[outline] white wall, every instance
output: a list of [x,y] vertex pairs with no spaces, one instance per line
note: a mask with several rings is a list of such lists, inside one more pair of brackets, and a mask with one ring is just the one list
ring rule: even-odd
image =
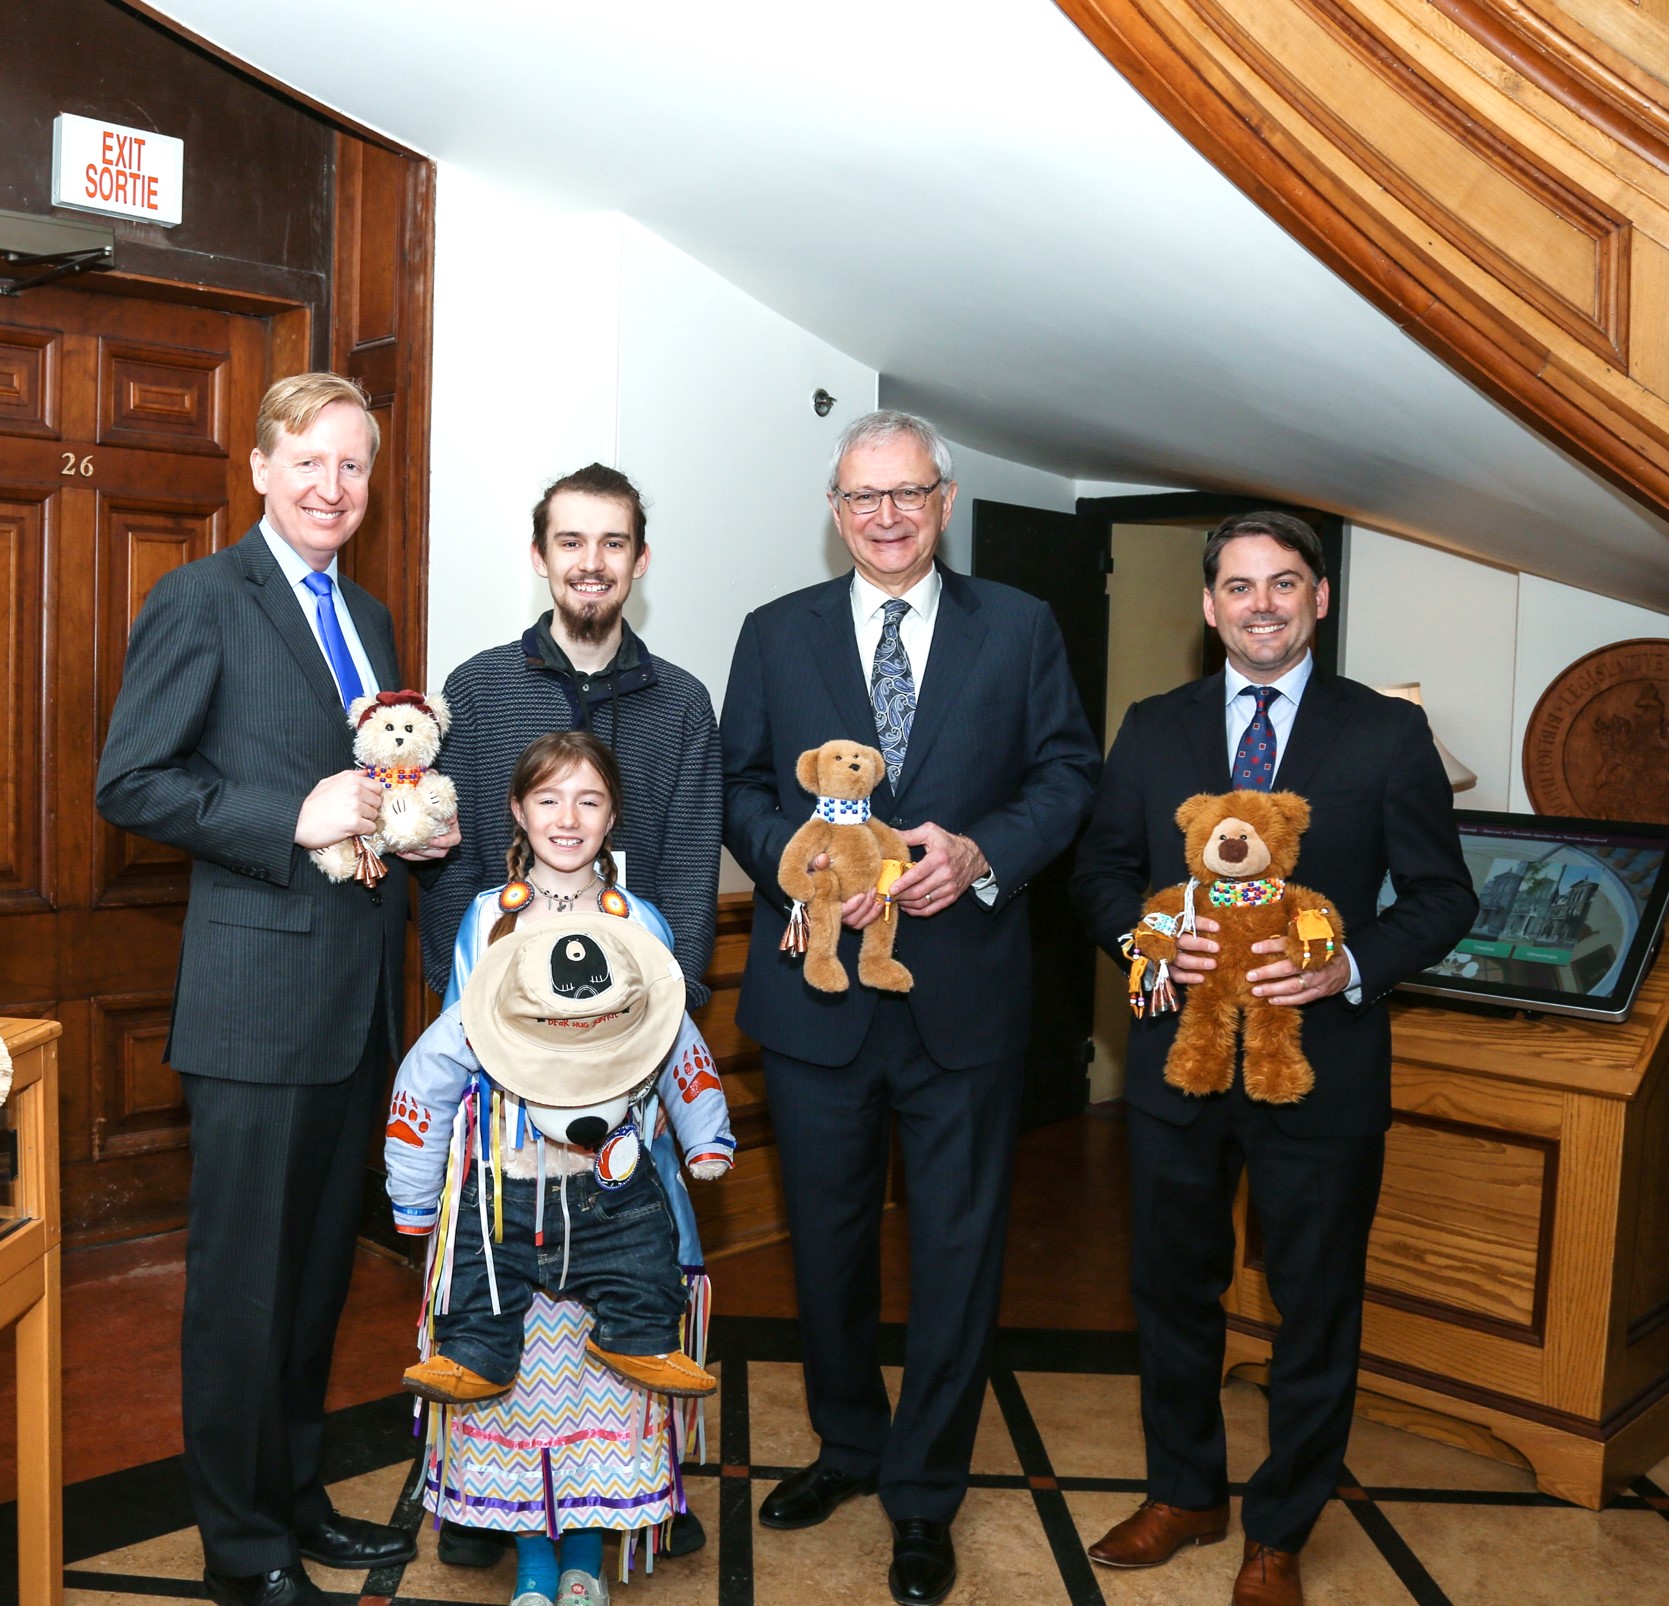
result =
[[1512,740],[1519,575],[1356,525],[1348,532],[1346,617],[1341,657],[1342,672],[1371,686],[1418,681],[1431,727],[1453,754],[1479,776],[1478,785],[1457,797],[1462,806],[1490,809],[1511,808]]
[[[622,217],[610,214],[572,215],[548,211],[451,163],[437,167],[436,260],[429,593],[429,685],[437,689],[454,665],[485,647],[513,639],[550,600],[529,566],[530,512],[540,490],[559,474],[592,461],[613,462],[617,447]],[[497,256],[538,265],[537,273],[495,274],[486,246]]]
[[[530,510],[541,489],[560,474],[597,459],[628,473],[646,498],[651,566],[628,605],[628,616],[654,650],[699,677],[720,707],[735,639],[747,608],[839,572],[847,563],[822,497],[828,453],[845,422],[875,406],[876,372],[814,338],[629,219],[617,214],[564,215],[507,197],[467,170],[443,164],[437,175],[437,262],[430,559],[430,684],[438,686],[454,665],[485,647],[513,639],[549,604],[548,591],[529,566]],[[542,265],[538,279],[498,279],[483,296],[480,241],[488,238]],[[839,399],[829,417],[817,418],[810,397],[820,385]],[[721,890],[748,884],[727,858]]]
[[1521,756],[1525,728],[1537,702],[1550,683],[1576,659],[1602,646],[1637,637],[1669,638],[1669,615],[1526,575],[1520,579],[1517,642],[1518,675],[1512,711],[1513,792],[1510,808],[1527,812],[1531,807],[1523,779]]
[[[629,604],[629,616],[653,649],[699,676],[721,705],[735,639],[746,611],[784,593],[830,577],[848,567],[824,498],[828,454],[846,422],[875,406],[876,372],[810,335],[629,219],[623,227],[618,464],[649,498],[651,568]],[[819,419],[810,401],[819,386],[838,398],[829,416]]]
[[1478,786],[1456,797],[1464,807],[1530,811],[1520,763],[1524,727],[1535,704],[1550,682],[1575,659],[1601,645],[1636,636],[1669,636],[1669,615],[1457,556],[1360,526],[1350,527],[1346,568],[1348,596],[1342,659],[1344,673],[1371,684],[1418,680],[1433,729],[1453,754],[1479,775]]

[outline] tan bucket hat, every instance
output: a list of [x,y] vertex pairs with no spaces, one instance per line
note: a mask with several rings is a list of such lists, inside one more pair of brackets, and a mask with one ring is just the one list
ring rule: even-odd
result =
[[489,1077],[513,1094],[535,1104],[570,1108],[598,1104],[634,1091],[653,1077],[677,1038],[686,997],[683,973],[668,947],[631,920],[599,912],[575,911],[527,932],[516,932],[487,947],[462,993],[462,1019],[467,1038]]

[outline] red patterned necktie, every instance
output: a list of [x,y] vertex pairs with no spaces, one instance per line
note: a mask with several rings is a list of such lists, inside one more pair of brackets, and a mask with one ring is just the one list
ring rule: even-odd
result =
[[1277,754],[1275,733],[1267,710],[1272,698],[1281,694],[1274,686],[1243,687],[1241,695],[1248,691],[1252,692],[1257,702],[1256,710],[1240,739],[1234,760],[1232,778],[1234,788],[1263,791],[1271,790]]

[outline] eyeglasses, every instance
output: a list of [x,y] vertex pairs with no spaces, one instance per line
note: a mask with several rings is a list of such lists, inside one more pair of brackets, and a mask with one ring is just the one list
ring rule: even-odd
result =
[[871,514],[879,510],[883,499],[890,498],[898,512],[914,512],[924,508],[929,498],[943,483],[942,477],[927,486],[903,486],[888,490],[863,489],[852,491],[835,490],[834,494],[844,501],[851,512],[863,515]]

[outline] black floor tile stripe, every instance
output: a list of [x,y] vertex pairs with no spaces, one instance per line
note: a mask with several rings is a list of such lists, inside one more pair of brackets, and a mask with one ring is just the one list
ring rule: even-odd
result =
[[[429,1515],[422,1505],[424,1458],[418,1451],[422,1445],[421,1439],[415,1439],[411,1464],[389,1522],[415,1536]],[[392,1596],[397,1593],[407,1564],[397,1563],[372,1570],[368,1573],[362,1593],[373,1597]]]
[[[1669,1496],[1649,1477],[1642,1475],[1630,1487],[1635,1497],[1647,1508],[1657,1510],[1660,1516],[1669,1522],[1669,1504],[1657,1503],[1653,1502],[1664,1502]],[[1620,1500],[1616,1504],[1623,1504]]]
[[[750,1406],[747,1357],[727,1349],[723,1359],[721,1387],[718,1564],[718,1606],[753,1606],[754,1601]],[[749,1475],[737,1475],[749,1468]]]
[[[1389,1517],[1364,1489],[1362,1498],[1345,1499],[1341,1501],[1402,1583],[1417,1606],[1454,1606],[1415,1555]],[[1343,1482],[1354,1485],[1356,1481],[1345,1468],[1341,1475]]]
[[201,1581],[165,1579],[147,1576],[65,1570],[64,1578],[65,1590],[99,1591],[165,1598],[208,1599],[206,1590]]
[[[1105,1599],[1062,1492],[1058,1487],[1031,1487],[1032,1499],[1072,1606],[1105,1606]],[[1022,1470],[1021,1486],[1031,1479],[1048,1479],[1053,1486],[1056,1477],[1040,1433],[1014,1372],[1006,1367],[994,1368],[990,1381]]]
[[[991,1384],[1023,1472],[975,1474],[972,1488],[1030,1492],[1072,1606],[1102,1606],[1105,1600],[1064,1498],[1074,1492],[1142,1493],[1143,1479],[1056,1475],[1026,1401],[1023,1374],[1134,1375],[1137,1365],[1134,1334],[1005,1328],[997,1335]],[[713,1320],[708,1357],[723,1364],[724,1388],[717,1461],[686,1467],[686,1479],[719,1479],[718,1606],[753,1606],[753,1507],[770,1486],[796,1468],[752,1465],[748,1363],[799,1363],[799,1325],[791,1319],[718,1317]],[[75,1563],[189,1527],[192,1520],[180,1458],[172,1457],[72,1485],[65,1492],[65,1586],[93,1593],[199,1600],[206,1598],[201,1581],[87,1571]],[[1418,1606],[1452,1606],[1397,1528],[1393,1514],[1398,1506],[1436,1505],[1490,1509],[1572,1509],[1561,1500],[1529,1490],[1452,1489],[1370,1485],[1343,1502]],[[408,1461],[412,1466],[391,1520],[412,1530],[428,1518],[421,1508],[420,1471],[409,1396],[399,1394],[331,1414],[326,1475],[333,1483]],[[333,1604],[393,1596],[400,1606],[456,1606],[399,1593],[401,1567],[370,1573],[361,1595],[331,1594]],[[15,1606],[16,1505],[0,1505],[0,1606]],[[1610,1511],[1655,1511],[1669,1522],[1665,1491],[1643,1476],[1606,1508]],[[878,1339],[883,1365],[903,1363],[903,1324],[884,1324]],[[1037,1488],[1033,1478],[1051,1479],[1052,1487]]]

